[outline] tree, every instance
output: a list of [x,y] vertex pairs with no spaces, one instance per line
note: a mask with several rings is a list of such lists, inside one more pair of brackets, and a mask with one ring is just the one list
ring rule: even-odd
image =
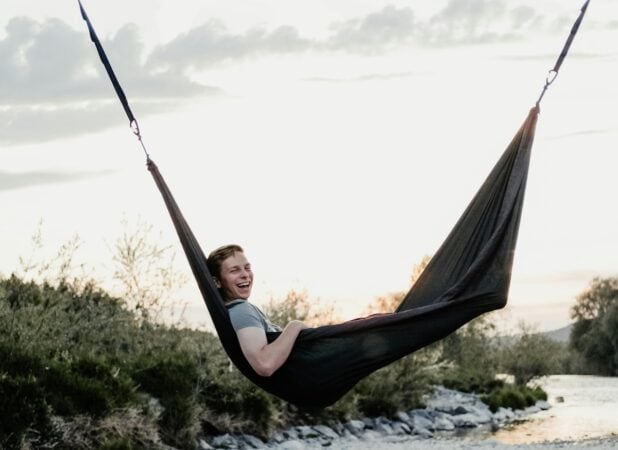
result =
[[441,360],[446,367],[438,374],[438,381],[448,387],[468,392],[485,392],[494,388],[498,365],[495,342],[493,338],[495,334],[495,324],[483,316],[468,323],[436,344],[441,350]]
[[[367,314],[374,314],[394,312],[404,299],[406,292],[402,291],[394,292],[383,295],[377,298],[374,303],[368,306],[367,310]],[[414,265],[410,278],[410,288],[414,285],[427,266],[432,257],[425,255],[420,262]]]
[[618,277],[613,278],[597,278],[593,279],[588,289],[579,295],[571,311],[571,316],[575,321],[571,335],[570,344],[571,348],[582,356],[586,363],[585,372],[603,375],[618,375]]
[[163,320],[162,313],[167,309],[172,315],[174,302],[172,295],[187,282],[187,276],[175,268],[175,254],[171,245],[161,245],[161,236],[157,237],[153,236],[153,226],[140,220],[133,226],[123,219],[124,232],[117,240],[114,247],[113,261],[115,266],[113,277],[120,285],[119,296],[124,299],[128,306],[138,312],[143,319]]
[[282,327],[293,320],[299,320],[311,326],[318,326],[336,323],[336,316],[333,305],[328,303],[324,304],[318,299],[311,299],[305,290],[302,291],[290,290],[283,299],[270,298],[269,302],[264,309],[266,314],[272,322]]
[[511,374],[514,378],[515,384],[523,386],[534,379],[554,373],[559,370],[561,361],[560,359],[563,352],[563,348],[559,343],[555,342],[543,335],[536,332],[531,328],[522,323],[520,326],[521,332],[520,336],[512,343],[504,348],[501,353],[501,367],[507,373]]

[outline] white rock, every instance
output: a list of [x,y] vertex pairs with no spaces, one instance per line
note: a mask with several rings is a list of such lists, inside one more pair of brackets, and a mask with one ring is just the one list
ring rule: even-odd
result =
[[458,414],[460,415],[455,415],[451,417],[451,419],[455,427],[461,428],[463,427],[467,428],[478,427],[479,423],[478,422],[478,416],[471,414]]
[[409,425],[410,420],[410,416],[406,413],[402,411],[395,413],[395,418],[401,422],[405,423]]
[[327,438],[331,439],[335,439],[339,438],[339,435],[331,428],[327,426],[321,425],[317,425],[312,428],[316,431],[321,435]]
[[241,437],[242,441],[246,443],[250,448],[259,449],[265,448],[266,447],[263,441],[256,437],[251,435],[245,434],[244,433]]
[[417,429],[425,429],[430,431],[435,429],[433,421],[428,419],[424,416],[417,414],[413,414],[415,415],[410,415],[410,421],[409,423],[416,434]]
[[547,410],[551,408],[551,404],[548,402],[543,400],[536,402],[536,406],[537,406],[542,410]]
[[207,443],[207,442],[202,439],[199,439],[198,444],[198,449],[201,450],[211,450],[214,448]]
[[419,428],[421,429],[414,429],[414,434],[418,435],[424,438],[429,438],[433,437],[433,433],[429,430],[424,428]]
[[213,447],[217,448],[228,449],[234,449],[238,448],[238,442],[234,437],[229,434],[224,434],[216,437],[212,439],[211,443]]
[[306,446],[302,441],[296,440],[289,440],[277,445],[275,448],[279,450],[302,450],[306,448]]
[[406,423],[402,422],[394,422],[392,425],[393,433],[398,435],[409,434],[411,433],[411,429]]
[[434,420],[434,426],[435,430],[450,431],[454,430],[455,426],[447,414],[441,413],[436,413]]
[[298,426],[294,428],[296,429],[295,430],[298,434],[298,438],[305,439],[314,438],[319,437],[319,433],[309,426]]
[[380,433],[388,435],[393,434],[393,430],[392,426],[388,423],[383,422],[379,422],[375,424],[374,430]]
[[361,439],[368,440],[378,440],[382,438],[384,436],[372,430],[366,430],[361,437]]
[[344,424],[344,427],[348,430],[353,434],[357,436],[363,433],[365,429],[365,424],[363,421],[357,420],[350,420]]

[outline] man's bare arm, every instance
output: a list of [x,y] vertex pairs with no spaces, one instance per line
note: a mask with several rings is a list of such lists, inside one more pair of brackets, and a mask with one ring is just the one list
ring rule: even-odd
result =
[[243,328],[237,331],[237,334],[241,348],[246,359],[258,375],[266,377],[270,376],[285,363],[290,354],[296,340],[301,330],[308,327],[301,321],[291,321],[284,329],[278,338],[270,344],[267,341],[265,332],[262,328],[254,327]]

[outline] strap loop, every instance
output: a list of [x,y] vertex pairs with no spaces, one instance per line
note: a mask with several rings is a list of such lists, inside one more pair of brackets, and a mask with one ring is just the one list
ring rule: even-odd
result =
[[535,105],[538,107],[549,86],[554,82],[558,75],[559,70],[567,55],[571,45],[587,10],[590,0],[586,0],[581,9],[578,17],[574,23],[560,54],[553,68],[549,71],[542,91]]

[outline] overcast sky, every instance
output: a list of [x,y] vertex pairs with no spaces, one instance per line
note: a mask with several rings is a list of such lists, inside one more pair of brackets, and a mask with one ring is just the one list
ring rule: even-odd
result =
[[[162,170],[206,251],[229,241],[244,244],[257,272],[256,303],[294,288],[337,304],[344,318],[356,316],[379,294],[405,289],[413,265],[436,250],[533,105],[581,7],[581,1],[516,0],[379,1],[319,0],[302,4],[280,0],[215,2],[149,0],[94,2],[83,2],[138,118],[146,145]],[[75,1],[4,0],[0,31],[0,198],[4,207],[0,272],[6,276],[16,269],[41,219],[50,252],[77,232],[84,242],[80,256],[94,267],[109,268],[109,246],[120,234],[122,217],[149,222],[164,234],[163,241],[177,245],[168,218],[143,165],[143,157],[88,36]],[[618,1],[594,0],[560,75],[544,99],[533,156],[509,306],[503,320],[512,324],[521,316],[545,329],[567,324],[569,306],[593,277],[618,274],[618,213],[614,206],[617,189],[616,114],[618,63]],[[185,292],[191,323],[209,323],[192,284]]]

